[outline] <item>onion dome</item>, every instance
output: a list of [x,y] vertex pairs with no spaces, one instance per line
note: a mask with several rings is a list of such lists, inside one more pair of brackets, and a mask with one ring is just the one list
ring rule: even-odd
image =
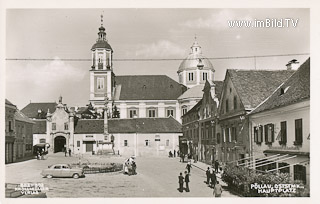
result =
[[92,47],[91,50],[95,50],[97,48],[102,48],[112,50],[111,46],[110,45],[106,39],[106,35],[105,28],[104,29],[102,22],[103,24],[103,19],[102,21],[103,16],[101,14],[101,27],[99,28],[98,37],[97,41],[96,42]]
[[198,69],[209,70],[215,71],[212,64],[209,59],[208,59],[203,55],[202,54],[201,48],[198,43],[195,37],[195,41],[191,47],[191,52],[181,63],[179,67],[178,72],[179,73],[185,70],[194,70]]

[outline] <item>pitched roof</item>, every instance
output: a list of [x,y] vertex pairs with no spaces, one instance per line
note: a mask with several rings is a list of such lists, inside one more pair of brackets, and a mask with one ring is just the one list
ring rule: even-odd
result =
[[310,58],[300,66],[300,67],[292,76],[276,89],[270,97],[262,103],[254,110],[250,113],[252,114],[281,107],[309,99],[310,99]]
[[180,99],[196,98],[202,98],[203,94],[203,91],[202,91],[204,87],[204,84],[200,84],[202,85],[198,85],[191,88],[186,91],[180,96],[179,95],[178,99],[182,100]]
[[16,106],[12,103],[7,99],[5,99],[5,104],[13,106]]
[[215,85],[215,92],[217,96],[218,99],[220,100],[221,95],[223,86],[223,81],[213,81],[213,82]]
[[253,109],[269,96],[281,83],[289,78],[294,72],[294,70],[236,70],[228,69],[226,73],[229,73],[231,79],[240,97],[243,104],[246,109]]
[[165,75],[129,75],[127,76],[116,76],[115,80],[117,85],[117,89],[121,87],[120,93],[114,100],[176,100],[186,89],[185,85],[181,85],[177,82]]
[[94,133],[98,134],[99,133],[104,133],[104,120],[102,119],[80,119],[76,122],[75,123],[74,132],[77,134]]
[[[169,117],[170,118],[145,118],[123,119],[110,119],[108,122],[109,133],[181,133],[181,124],[173,118]],[[75,127],[75,134],[85,134],[89,133],[93,134],[104,133],[104,119],[79,119]]]
[[54,102],[52,103],[30,103],[20,111],[28,117],[31,118],[37,118],[38,114],[38,110],[42,110],[46,114],[49,108],[51,114],[52,113],[55,111],[57,105],[58,104]]
[[45,134],[46,132],[46,120],[44,119],[40,119],[42,120],[33,120],[34,124],[35,123],[33,127],[33,134]]
[[29,123],[34,123],[33,121],[26,116],[19,110],[17,109],[16,113],[15,111],[15,117],[14,115],[15,119],[15,120],[24,122]]

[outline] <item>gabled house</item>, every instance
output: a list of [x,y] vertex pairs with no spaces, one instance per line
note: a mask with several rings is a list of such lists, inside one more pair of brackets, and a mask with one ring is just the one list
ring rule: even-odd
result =
[[252,148],[252,155],[256,158],[267,160],[264,164],[260,162],[256,161],[253,166],[258,170],[276,172],[289,173],[293,180],[300,180],[309,186],[310,163],[310,58],[304,62],[296,72],[287,80],[280,84],[270,96],[253,110],[249,115],[250,121],[250,128]]
[[225,78],[222,90],[221,99],[219,107],[219,123],[221,127],[221,147],[219,150],[221,161],[224,163],[228,162],[236,164],[236,161],[243,162],[250,156],[249,129],[249,122],[247,114],[260,104],[263,101],[284,81],[290,77],[294,72],[294,70],[244,70],[228,69]]

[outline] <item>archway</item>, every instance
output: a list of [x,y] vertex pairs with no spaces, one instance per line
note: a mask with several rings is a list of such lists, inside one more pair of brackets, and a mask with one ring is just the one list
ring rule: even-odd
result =
[[57,136],[54,140],[54,153],[59,152],[63,152],[66,144],[66,138],[63,136]]

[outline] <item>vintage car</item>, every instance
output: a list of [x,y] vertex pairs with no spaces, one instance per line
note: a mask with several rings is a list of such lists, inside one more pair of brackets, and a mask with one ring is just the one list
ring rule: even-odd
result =
[[43,170],[41,173],[41,175],[48,178],[57,177],[72,177],[76,179],[80,177],[84,177],[84,173],[83,169],[79,168],[73,168],[68,164],[56,164],[54,165],[48,166],[48,169]]

